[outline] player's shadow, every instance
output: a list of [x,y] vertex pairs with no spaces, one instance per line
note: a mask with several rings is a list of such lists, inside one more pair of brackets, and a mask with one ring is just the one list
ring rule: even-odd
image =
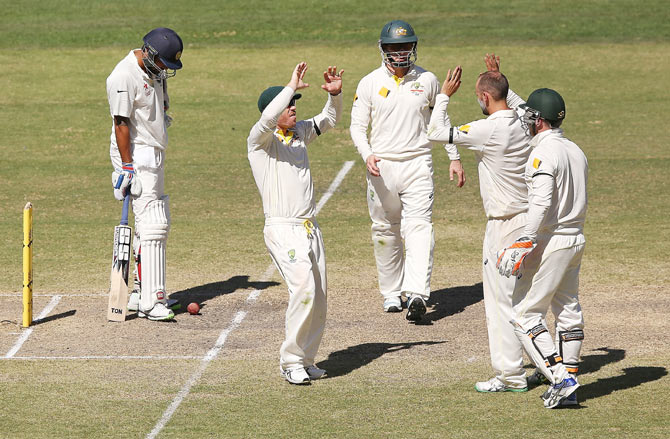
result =
[[446,341],[424,341],[422,342],[394,343],[364,343],[341,350],[330,353],[327,359],[322,361],[317,364],[320,368],[327,370],[327,377],[331,378],[346,375],[357,369],[362,367],[368,364],[387,353],[410,349],[415,346],[440,344]]
[[605,347],[600,347],[602,348],[593,349],[592,352],[597,351],[605,352],[605,354],[586,355],[582,355],[579,370],[579,374],[593,373],[601,369],[605,365],[621,361],[625,358],[626,352],[622,349],[617,349]]
[[233,293],[238,290],[244,290],[250,288],[259,290],[263,290],[269,287],[279,285],[279,283],[274,281],[249,281],[249,275],[238,275],[230,278],[224,281],[215,282],[186,289],[181,291],[176,292],[170,295],[168,299],[174,299],[179,301],[182,306],[176,313],[181,313],[186,311],[186,306],[193,301],[199,303],[201,307],[205,306],[207,301],[216,297]]
[[417,322],[418,325],[430,325],[434,322],[449,316],[457,314],[465,310],[466,308],[483,300],[483,285],[481,282],[470,286],[461,286],[433,291],[427,303],[427,312],[423,317],[421,321]]
[[601,378],[594,382],[581,386],[578,391],[578,396],[581,402],[608,395],[616,391],[624,390],[636,387],[642,384],[658,380],[668,375],[668,370],[664,367],[642,366],[623,368],[623,374],[617,376],[605,378]]

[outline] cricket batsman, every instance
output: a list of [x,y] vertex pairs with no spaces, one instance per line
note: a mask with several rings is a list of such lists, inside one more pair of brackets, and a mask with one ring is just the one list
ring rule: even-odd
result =
[[303,81],[308,65],[303,61],[295,67],[288,85],[270,87],[262,92],[257,103],[262,116],[251,129],[247,140],[249,161],[255,181],[261,196],[265,218],[264,237],[270,255],[288,287],[289,298],[285,322],[285,340],[280,347],[280,373],[289,383],[301,385],[322,377],[327,372],[313,364],[322,338],[326,319],[327,293],[326,260],[321,230],[315,216],[314,192],[307,150],[308,145],[335,125],[340,118],[342,106],[342,72],[330,65],[323,75],[325,83],[320,87],[328,93],[326,103],[321,113],[306,120],[297,121],[296,101],[302,97],[297,91],[309,86]]
[[166,246],[170,224],[169,198],[164,192],[164,177],[165,155],[168,144],[167,130],[172,120],[167,114],[169,103],[167,88],[167,79],[175,75],[177,70],[182,68],[181,56],[183,49],[182,40],[174,30],[166,28],[157,28],[144,35],[142,48],[132,50],[116,66],[106,81],[107,95],[113,123],[111,135],[110,156],[114,170],[112,177],[115,198],[122,201],[129,190],[132,196],[132,208],[135,218],[135,238],[133,244],[136,257],[135,290],[129,295],[128,310],[137,311],[139,316],[158,321],[173,319],[174,313],[168,306],[166,291]]

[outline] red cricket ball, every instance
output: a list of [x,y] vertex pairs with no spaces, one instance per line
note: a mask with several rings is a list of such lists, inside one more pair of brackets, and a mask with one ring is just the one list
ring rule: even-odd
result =
[[187,306],[187,310],[191,315],[195,315],[199,313],[200,309],[200,307],[198,303],[192,302]]

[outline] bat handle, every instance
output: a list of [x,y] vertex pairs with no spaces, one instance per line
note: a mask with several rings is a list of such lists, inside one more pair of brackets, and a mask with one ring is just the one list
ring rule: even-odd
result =
[[123,206],[122,214],[122,218],[120,224],[123,225],[128,225],[128,217],[129,209],[130,195],[129,190],[124,199]]

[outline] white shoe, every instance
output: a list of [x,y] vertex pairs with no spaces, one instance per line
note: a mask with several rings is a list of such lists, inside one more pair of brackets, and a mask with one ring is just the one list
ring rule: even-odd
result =
[[396,297],[385,298],[383,306],[385,312],[392,313],[402,312],[402,302],[400,296]]
[[547,390],[541,397],[543,400],[545,408],[554,408],[558,406],[566,399],[576,391],[579,386],[575,376],[569,373],[561,382],[550,386]]
[[139,291],[135,289],[129,295],[128,303],[127,306],[127,310],[130,311],[134,311],[132,312],[138,311],[139,307],[140,299],[140,295]]
[[514,388],[506,386],[501,380],[495,377],[487,381],[479,382],[475,383],[475,389],[479,392],[483,393],[506,392],[525,392],[529,389],[527,387],[519,388]]
[[138,315],[140,317],[145,317],[150,320],[159,321],[170,320],[174,318],[174,314],[172,310],[166,307],[164,303],[158,302],[154,306],[151,310],[145,311],[139,310]]
[[282,377],[286,379],[289,383],[299,385],[305,385],[310,384],[310,378],[306,371],[304,367],[295,367],[291,369],[285,370],[280,366],[280,373]]
[[321,378],[327,374],[326,370],[319,368],[318,367],[314,365],[310,365],[305,368],[306,372],[310,379],[311,380],[316,380]]
[[[128,304],[127,305],[127,310],[130,311],[136,312],[139,310],[140,296],[139,290],[135,289],[129,294]],[[174,311],[181,308],[181,304],[178,300],[174,299],[167,299],[167,307]]]

